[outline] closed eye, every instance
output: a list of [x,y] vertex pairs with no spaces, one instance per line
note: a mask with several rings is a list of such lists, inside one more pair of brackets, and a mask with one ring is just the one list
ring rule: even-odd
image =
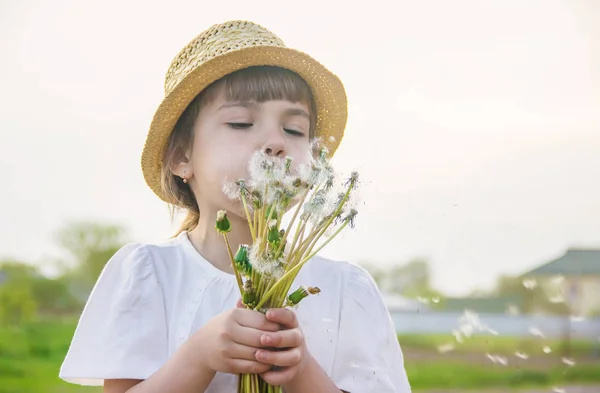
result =
[[289,134],[295,136],[300,137],[302,137],[306,134],[303,132],[291,129],[288,129],[284,128],[284,131]]
[[254,125],[251,123],[227,123],[228,126],[233,129],[246,129],[251,127]]

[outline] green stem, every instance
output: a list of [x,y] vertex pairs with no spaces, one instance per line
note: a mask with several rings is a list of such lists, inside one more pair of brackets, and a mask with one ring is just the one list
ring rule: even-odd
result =
[[235,265],[234,259],[228,238],[227,234],[223,232],[224,241],[225,239],[226,246],[230,259],[233,270],[238,284],[239,289],[241,294],[243,293],[243,282],[242,282],[240,274]]
[[345,228],[349,221],[345,221],[336,231],[332,236],[331,236],[316,250],[308,256],[303,258],[302,260],[286,273],[285,273],[283,277],[277,281],[261,299],[255,309],[260,309],[278,289],[280,287],[285,284],[287,280],[292,282],[295,278],[301,267],[332,240],[336,236],[340,233],[343,228]]
[[246,216],[253,241],[253,243],[256,238],[254,226],[252,220],[250,216],[250,213],[247,206],[247,202],[243,192],[242,191],[241,196],[243,206]]
[[[290,231],[300,211],[303,206],[304,201],[309,193],[310,189],[308,188],[307,188],[304,193],[300,200],[292,218],[284,234],[283,239],[287,239],[286,238]],[[284,242],[282,242],[278,250],[277,251],[277,255],[281,253],[283,246]]]

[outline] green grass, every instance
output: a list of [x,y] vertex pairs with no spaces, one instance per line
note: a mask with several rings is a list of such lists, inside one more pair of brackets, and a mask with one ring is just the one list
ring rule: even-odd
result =
[[[548,368],[530,367],[526,361],[518,368],[511,364],[503,367],[492,363],[484,357],[486,352],[509,355],[518,350],[525,352],[540,351],[544,344],[553,347],[553,355],[559,359],[558,353],[565,343],[558,341],[524,340],[502,337],[474,337],[456,346],[456,351],[443,355],[438,353],[436,347],[454,341],[453,336],[400,335],[399,339],[405,352],[407,372],[414,390],[456,388],[477,390],[492,387],[518,387],[559,385],[569,383],[600,383],[600,366],[590,361],[594,348],[592,343],[579,341],[573,342],[572,353],[575,358],[587,358],[588,362],[579,362],[573,367],[567,367],[555,361]],[[66,353],[75,328],[75,321],[54,321],[50,320],[29,324],[15,328],[0,327],[0,393],[99,393],[102,389],[77,386],[65,383],[58,378],[58,371]],[[424,356],[411,358],[411,354],[416,352]],[[474,352],[475,356],[457,356]]]
[[472,352],[483,353],[487,352],[502,355],[511,355],[518,351],[533,355],[536,354],[543,354],[543,350],[544,346],[549,346],[554,354],[559,354],[563,355],[568,352],[571,357],[589,357],[596,353],[600,353],[600,342],[594,342],[587,340],[571,340],[570,343],[565,340],[549,340],[537,338],[520,338],[501,336],[487,336],[479,335],[463,339],[463,343],[457,343],[455,337],[450,334],[447,335],[399,335],[399,340],[403,348],[408,349],[437,350],[436,347],[450,343],[454,343],[454,351],[460,353]]
[[580,365],[571,368],[561,367],[554,367],[548,370],[540,370],[497,365],[483,361],[479,364],[473,364],[444,360],[424,362],[406,362],[406,368],[411,384],[415,390],[442,388],[455,389],[476,389],[500,387],[520,388],[559,385],[564,385],[570,383],[600,383],[600,365]]

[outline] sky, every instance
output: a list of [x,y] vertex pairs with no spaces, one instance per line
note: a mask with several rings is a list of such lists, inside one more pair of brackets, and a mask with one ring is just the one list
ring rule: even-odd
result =
[[563,254],[568,247],[600,247],[600,3],[593,0],[534,0],[378,1],[360,2],[309,0],[298,3],[262,0],[217,2],[183,1],[0,1],[0,87],[0,257],[20,258],[45,268],[58,251],[53,239],[55,231],[70,220],[89,220],[126,225],[132,241],[159,241],[172,235],[177,223],[171,222],[167,208],[145,185],[140,168],[140,154],[152,116],[163,96],[163,79],[172,58],[194,37],[213,24],[235,19],[249,19],[275,32],[289,46],[309,53],[343,79],[349,99],[348,127],[333,164],[342,172],[359,171],[362,180],[360,209],[356,227],[344,232],[323,251],[324,256],[360,263],[367,261],[385,266],[423,256],[431,261],[434,286],[450,295],[463,295],[474,289],[490,289],[499,274],[520,274]]

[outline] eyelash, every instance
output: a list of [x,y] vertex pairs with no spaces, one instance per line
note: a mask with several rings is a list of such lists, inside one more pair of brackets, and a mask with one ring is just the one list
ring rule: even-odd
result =
[[[247,129],[254,125],[251,123],[227,123],[228,126],[233,129],[240,130]],[[283,129],[289,134],[295,136],[301,137],[305,135],[303,132],[295,130],[289,129]]]

